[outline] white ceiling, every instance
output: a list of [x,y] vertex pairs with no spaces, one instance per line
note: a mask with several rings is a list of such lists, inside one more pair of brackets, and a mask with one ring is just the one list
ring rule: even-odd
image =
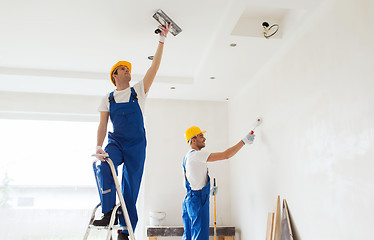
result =
[[[140,0],[136,1],[122,0],[66,0],[62,1],[50,0],[15,0],[1,2],[0,11],[0,91],[10,91],[94,95],[103,95],[113,88],[109,80],[108,73],[112,65],[119,60],[126,60],[132,62],[133,66],[132,72],[134,81],[140,80],[152,62],[146,58],[155,53],[159,37],[153,33],[159,24],[151,17],[156,10],[161,9],[184,30],[177,36],[169,35],[166,42],[161,66],[149,96],[153,98],[188,99],[224,101],[228,97],[232,97],[253,79],[256,73],[279,51],[283,48],[303,22],[323,0],[192,0],[188,1],[170,0]],[[280,31],[272,39],[265,39],[262,35],[264,21],[280,24]],[[237,47],[230,47],[230,43],[236,43]],[[170,90],[173,85],[176,89]]]

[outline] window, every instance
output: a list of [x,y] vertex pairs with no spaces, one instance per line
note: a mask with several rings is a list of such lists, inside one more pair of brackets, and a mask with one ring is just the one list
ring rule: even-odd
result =
[[49,121],[31,120],[0,119],[0,131],[1,133],[0,144],[2,151],[0,161],[0,179],[4,179],[7,175],[10,185],[55,186],[95,186],[92,168],[90,166],[94,158],[90,156],[95,150],[97,129],[98,123],[94,122]]

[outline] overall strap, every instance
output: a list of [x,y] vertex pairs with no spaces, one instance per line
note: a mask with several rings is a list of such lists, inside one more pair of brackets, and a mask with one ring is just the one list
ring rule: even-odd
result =
[[134,88],[132,86],[131,89],[131,93],[130,97],[129,102],[133,102],[136,101],[137,103],[138,99],[137,94]]
[[183,165],[182,163],[183,166],[185,179],[187,182],[186,171],[185,163],[186,161],[186,155],[183,160]]
[[109,102],[114,102],[115,104],[114,96],[114,92],[111,92],[108,98]]

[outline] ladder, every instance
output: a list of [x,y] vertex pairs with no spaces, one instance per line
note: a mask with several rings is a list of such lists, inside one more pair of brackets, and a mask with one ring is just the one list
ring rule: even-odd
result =
[[[135,238],[132,227],[124,199],[121,190],[120,185],[116,173],[114,165],[108,154],[94,154],[91,156],[98,157],[104,157],[104,160],[109,164],[114,181],[117,193],[120,203],[117,204],[113,209],[110,221],[108,226],[95,226],[92,224],[94,220],[97,209],[101,206],[101,202],[93,209],[90,220],[87,227],[83,240],[87,240],[91,229],[107,229],[107,235],[106,240],[112,240],[112,230],[114,229],[119,230],[123,230],[127,229],[129,233],[130,240],[135,240]],[[114,225],[115,220],[117,211],[120,206],[125,217],[126,227],[122,227]],[[98,189],[99,193],[101,190],[100,185],[98,180],[97,171],[97,164],[100,160],[96,158],[93,162],[93,168]]]

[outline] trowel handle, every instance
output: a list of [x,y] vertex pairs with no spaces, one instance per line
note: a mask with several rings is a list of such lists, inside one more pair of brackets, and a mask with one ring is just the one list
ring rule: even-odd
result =
[[214,183],[213,185],[215,188],[216,184],[216,179],[214,177]]
[[[158,34],[162,32],[161,31],[158,27],[154,32],[156,33],[154,34]],[[167,27],[163,25],[165,24],[161,24],[162,26],[166,28]],[[169,23],[171,28],[171,23],[167,22],[168,25]]]

